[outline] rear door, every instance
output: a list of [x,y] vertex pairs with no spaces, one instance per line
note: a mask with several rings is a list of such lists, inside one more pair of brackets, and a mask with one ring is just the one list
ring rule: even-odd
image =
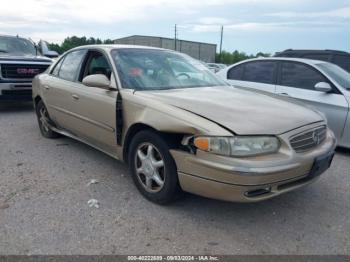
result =
[[[327,118],[329,126],[334,132],[338,139],[341,138],[348,111],[348,104],[345,98],[333,84],[330,80],[317,70],[311,66],[303,63],[290,61],[281,61],[279,65],[278,84],[276,88],[276,94],[294,99],[322,112]],[[328,82],[334,89],[329,93],[316,91],[314,87],[318,82]]]
[[81,138],[93,145],[107,152],[115,155],[116,145],[116,135],[115,131],[116,123],[116,100],[118,92],[113,90],[108,90],[97,87],[85,86],[81,82],[84,77],[94,74],[104,74],[110,79],[113,86],[116,86],[115,79],[113,74],[111,65],[107,57],[102,51],[96,50],[89,50],[81,70],[76,86],[71,95],[74,96],[74,104],[72,111],[75,116],[76,120],[74,128],[79,136]]
[[277,62],[273,61],[251,61],[236,66],[231,68],[227,73],[227,79],[229,83],[235,86],[247,88],[271,93],[275,93],[276,83]]
[[48,76],[43,87],[45,102],[50,116],[53,121],[62,128],[71,131],[74,126],[75,118],[72,112],[74,104],[74,100],[72,96],[72,92],[76,87],[76,81],[81,64],[85,56],[86,52],[85,50],[77,50],[68,53],[61,59]]

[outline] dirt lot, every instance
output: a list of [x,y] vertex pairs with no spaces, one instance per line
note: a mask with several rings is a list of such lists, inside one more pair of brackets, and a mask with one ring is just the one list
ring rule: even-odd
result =
[[[83,144],[67,138],[49,140],[41,137],[33,111],[29,105],[15,108],[0,107],[0,254],[204,254],[350,254],[350,150],[338,150],[332,168],[317,182],[305,188],[262,203],[254,204],[238,204],[216,201],[190,195],[170,206],[158,206],[143,199],[134,186],[124,165],[101,153]],[[87,203],[90,198],[96,198],[100,203],[99,209],[89,207]],[[99,183],[88,186],[90,179],[97,179]]]

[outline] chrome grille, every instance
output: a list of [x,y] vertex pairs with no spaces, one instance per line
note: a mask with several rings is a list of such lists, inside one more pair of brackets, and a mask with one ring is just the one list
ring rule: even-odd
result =
[[291,145],[296,152],[302,152],[310,150],[316,147],[324,142],[326,138],[327,132],[327,128],[326,126],[322,126],[314,129],[308,130],[292,137],[291,136],[290,143]]
[[35,75],[42,73],[47,69],[49,65],[37,64],[2,64],[0,65],[1,69],[1,72],[2,78],[7,79],[30,79],[34,78]]

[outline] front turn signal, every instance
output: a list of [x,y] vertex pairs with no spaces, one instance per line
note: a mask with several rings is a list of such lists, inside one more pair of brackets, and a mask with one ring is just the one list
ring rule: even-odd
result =
[[199,137],[194,139],[194,144],[196,147],[197,148],[204,151],[209,151],[210,145],[210,143],[209,138],[203,137]]

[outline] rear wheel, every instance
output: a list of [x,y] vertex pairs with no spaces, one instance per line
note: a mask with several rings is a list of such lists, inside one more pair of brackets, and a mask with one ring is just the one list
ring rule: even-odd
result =
[[146,130],[136,134],[131,143],[128,160],[129,160],[130,171],[134,182],[141,194],[149,200],[159,204],[165,204],[170,202],[179,197],[181,190],[178,182],[178,178],[176,164],[169,151],[169,148],[165,141],[159,135],[154,132]]
[[39,127],[42,135],[47,138],[55,138],[59,137],[59,134],[51,130],[50,125],[52,122],[49,117],[49,115],[45,106],[43,102],[41,101],[39,101],[36,107],[36,112],[38,120]]

